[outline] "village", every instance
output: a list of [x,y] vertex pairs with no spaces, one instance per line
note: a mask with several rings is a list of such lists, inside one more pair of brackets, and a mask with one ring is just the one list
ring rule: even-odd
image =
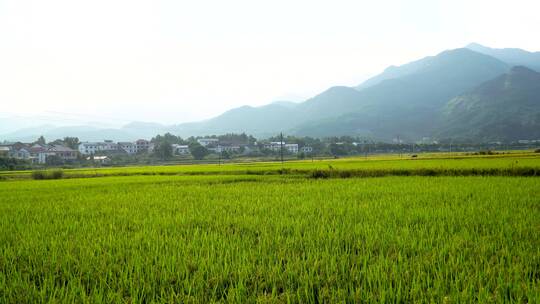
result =
[[33,142],[0,142],[0,167],[12,170],[38,167],[59,166],[68,167],[107,166],[162,163],[216,162],[244,158],[252,161],[313,158],[317,157],[321,158],[390,153],[409,154],[414,158],[417,153],[428,152],[469,152],[482,151],[487,152],[505,149],[538,149],[540,141],[521,141],[505,144],[498,142],[483,144],[458,143],[451,141],[442,143],[425,140],[414,143],[405,143],[399,138],[390,143],[378,142],[345,136],[321,139],[317,138],[289,136],[285,138],[277,136],[261,140],[245,134],[227,134],[218,136],[192,137],[185,139],[167,133],[163,135],[157,135],[150,140],[140,139],[133,141],[120,141],[106,140],[94,142],[79,142],[78,137],[67,137],[47,143],[42,136]]
[[[15,142],[11,143],[0,143],[0,157],[9,158],[26,161],[32,164],[67,164],[79,161],[90,161],[106,165],[114,157],[122,156],[151,155],[158,153],[159,143],[144,139],[139,139],[132,142],[116,142],[112,140],[104,140],[100,142],[85,142],[67,143],[61,140],[57,140],[51,143],[45,143],[43,139],[32,143]],[[205,151],[205,156],[210,154],[229,155],[248,155],[255,154],[263,150],[274,152],[282,152],[288,154],[309,153],[313,152],[313,148],[309,146],[299,147],[298,143],[274,142],[239,144],[227,142],[222,142],[217,138],[197,138],[196,142],[197,146],[203,147]],[[188,157],[192,156],[193,145],[169,143],[171,156],[181,156]]]

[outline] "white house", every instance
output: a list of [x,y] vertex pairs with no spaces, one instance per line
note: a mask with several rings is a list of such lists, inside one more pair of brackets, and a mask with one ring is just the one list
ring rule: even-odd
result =
[[47,159],[47,157],[56,155],[56,153],[55,152],[43,151],[42,152],[38,152],[37,156],[37,160],[39,164],[45,164]]
[[289,152],[294,154],[298,153],[299,149],[299,145],[297,144],[285,144],[284,148]]
[[202,139],[197,139],[197,142],[201,145],[205,147],[211,145],[218,144],[219,140],[215,138],[200,138]]
[[173,153],[175,154],[182,155],[186,155],[190,154],[189,146],[187,145],[182,145],[174,144],[172,145],[173,149]]
[[31,155],[30,156],[30,152],[25,148],[15,149],[17,148],[15,148],[10,151],[10,157],[11,157],[19,159],[29,159]]
[[65,146],[59,145],[53,145],[55,146],[50,146],[47,150],[47,152],[51,152],[55,155],[59,157],[63,160],[75,160],[77,157],[77,151]]
[[115,152],[119,150],[119,145],[111,140],[107,140],[103,142],[84,142],[80,144],[79,145],[78,149],[81,154],[85,155],[89,155],[99,153],[111,152]]
[[265,144],[264,147],[264,148],[269,149],[273,151],[280,151],[282,146],[284,151],[287,151],[294,154],[298,153],[299,149],[299,148],[298,144],[288,144],[284,142],[270,142],[269,144]]
[[211,149],[208,150],[211,150],[217,153],[228,152],[232,153],[236,153],[240,151],[240,146],[230,145],[222,146],[224,145],[219,145],[215,148]]
[[118,150],[119,147],[117,143],[115,143],[111,140],[105,140],[102,144],[101,142],[102,150],[103,151],[114,151]]
[[79,152],[84,155],[94,154],[97,152],[101,151],[101,147],[100,143],[94,142],[83,142],[85,143],[81,143],[78,148]]
[[91,160],[95,162],[96,163],[102,164],[106,164],[110,162],[112,160],[107,156],[91,156],[86,158],[87,160]]
[[284,147],[285,143],[283,142],[269,142],[271,143],[264,144],[264,148],[267,149],[274,151],[280,151],[282,144]]

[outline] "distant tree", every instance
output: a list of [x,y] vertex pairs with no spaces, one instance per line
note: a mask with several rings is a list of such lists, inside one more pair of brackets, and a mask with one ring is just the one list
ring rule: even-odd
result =
[[343,144],[332,143],[329,147],[330,153],[335,156],[340,156],[345,155],[347,154],[347,150],[345,145]]
[[154,149],[154,154],[158,156],[159,158],[163,160],[171,158],[173,154],[173,149],[172,144],[165,141],[161,141],[163,142],[158,143]]
[[66,146],[72,149],[77,150],[80,143],[78,137],[64,137],[63,141]]
[[240,145],[245,144],[251,145],[255,143],[256,139],[252,136],[244,133],[238,134],[232,133],[228,133],[228,134],[216,136],[211,136],[211,138],[215,138],[219,139],[219,143]]
[[170,133],[166,133],[163,135],[158,135],[151,139],[151,142],[155,144],[158,144],[162,142],[166,142],[170,144],[182,144],[180,145],[186,144],[186,141],[181,138],[180,136],[176,136]]
[[29,165],[26,160],[21,160],[13,158],[10,158],[0,157],[0,170],[19,170],[26,169]]
[[204,159],[205,156],[209,154],[209,152],[206,148],[201,145],[197,143],[192,143],[189,147],[189,149],[192,155],[195,159],[200,160]]
[[226,159],[230,159],[231,156],[229,152],[225,151],[222,151],[221,154],[221,158]]
[[46,145],[46,141],[43,135],[42,135],[34,142],[35,144]]
[[49,145],[64,145],[64,141],[60,139],[57,139],[52,142],[49,142]]
[[47,165],[51,165],[55,166],[58,165],[62,165],[63,163],[63,161],[59,156],[55,155],[50,155],[46,157],[46,163]]

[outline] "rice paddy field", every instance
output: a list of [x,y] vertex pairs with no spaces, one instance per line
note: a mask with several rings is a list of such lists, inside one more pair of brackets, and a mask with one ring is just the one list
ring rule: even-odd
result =
[[409,157],[378,157],[275,163],[144,167],[65,170],[61,179],[33,180],[31,172],[3,172],[0,184],[0,303],[370,303],[485,303],[540,303],[540,154],[513,153],[498,156],[432,155]]

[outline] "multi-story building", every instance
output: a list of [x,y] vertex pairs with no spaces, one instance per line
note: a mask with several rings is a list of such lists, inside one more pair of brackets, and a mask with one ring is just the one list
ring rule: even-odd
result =
[[283,146],[283,151],[286,151],[294,154],[298,153],[299,149],[299,148],[298,144],[288,144],[284,142],[271,142],[267,144],[264,144],[264,148],[267,149],[278,152]]
[[52,153],[60,158],[65,161],[75,160],[77,157],[77,151],[68,147],[60,145],[53,145],[47,149],[47,152]]
[[151,146],[154,146],[152,145],[151,145],[150,141],[144,139],[140,139],[135,142],[136,146],[136,153],[147,152],[151,152]]
[[129,142],[118,142],[118,146],[120,150],[125,152],[129,155],[131,155],[137,153],[137,146],[135,143]]
[[114,153],[119,151],[119,147],[117,143],[115,143],[111,140],[107,140],[103,142],[84,142],[80,144],[79,145],[78,149],[81,154],[86,155],[92,155],[102,153]]
[[95,154],[100,151],[102,150],[102,146],[101,143],[95,142],[86,142],[79,144],[79,145],[78,149],[81,154],[86,155],[90,155]]

